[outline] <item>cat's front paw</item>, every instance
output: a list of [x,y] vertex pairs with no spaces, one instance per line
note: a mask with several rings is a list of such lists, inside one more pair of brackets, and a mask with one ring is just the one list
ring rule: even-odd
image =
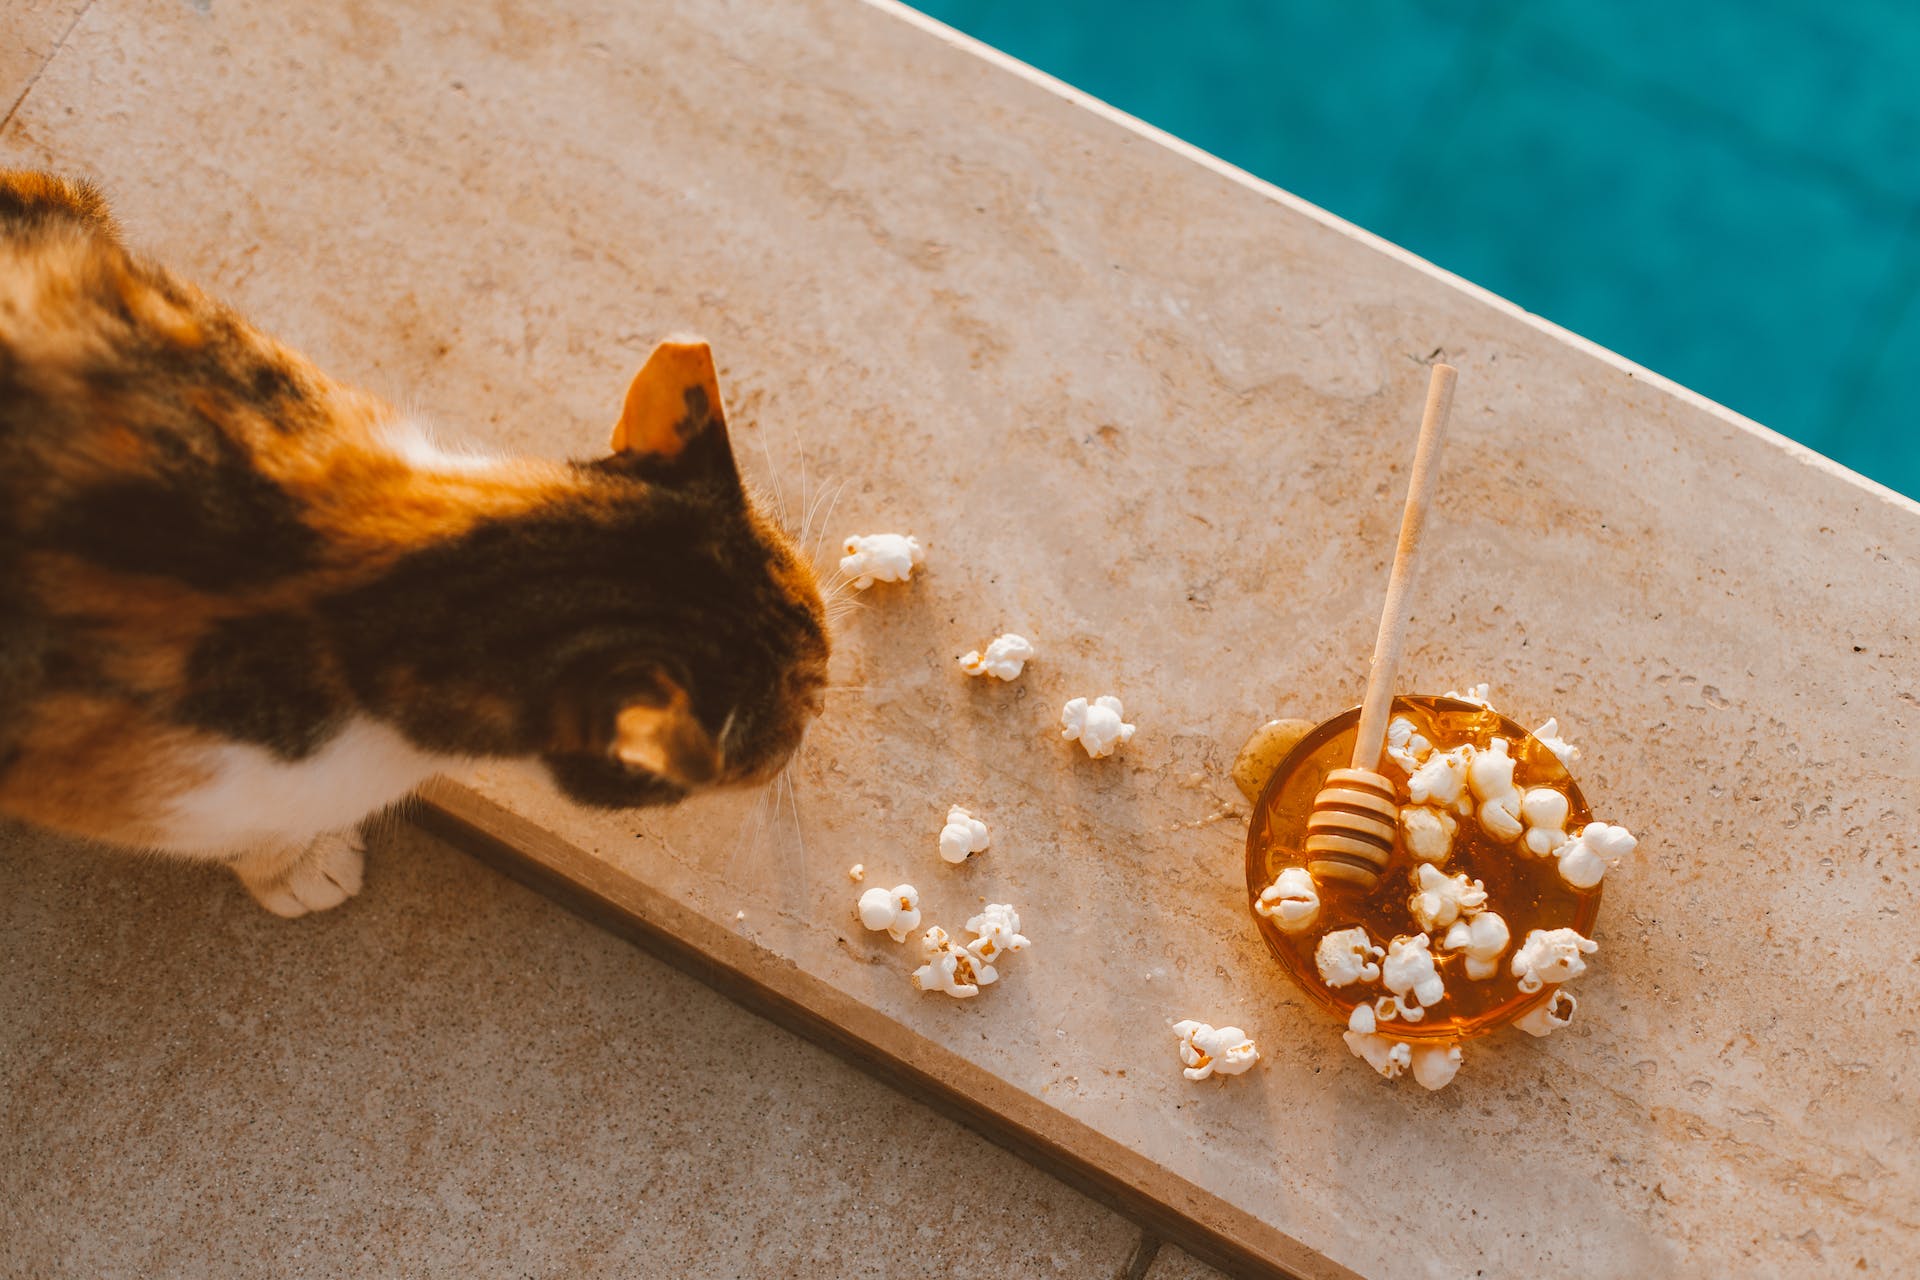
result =
[[234,870],[256,901],[274,914],[291,918],[335,907],[359,891],[363,882],[365,843],[358,830],[324,833],[291,859],[252,858],[236,862]]

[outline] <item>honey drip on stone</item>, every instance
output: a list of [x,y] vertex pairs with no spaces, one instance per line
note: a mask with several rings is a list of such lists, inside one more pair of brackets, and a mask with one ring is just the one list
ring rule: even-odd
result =
[[[1550,997],[1555,987],[1522,994],[1510,969],[1512,957],[1531,930],[1570,927],[1590,938],[1602,889],[1575,890],[1559,877],[1556,857],[1535,858],[1519,842],[1503,843],[1485,834],[1476,818],[1458,816],[1452,854],[1438,869],[1449,876],[1462,872],[1484,884],[1490,908],[1505,920],[1511,936],[1493,977],[1479,982],[1465,976],[1465,954],[1440,948],[1445,929],[1433,932],[1433,953],[1447,993],[1419,1022],[1382,1021],[1380,1033],[1408,1041],[1469,1039],[1504,1026]],[[1379,980],[1332,989],[1321,980],[1315,960],[1316,944],[1327,933],[1360,924],[1383,950],[1395,936],[1422,934],[1410,911],[1417,863],[1398,840],[1376,888],[1319,879],[1320,912],[1312,927],[1291,935],[1255,912],[1257,928],[1297,984],[1343,1023],[1353,1008],[1389,993]],[[1329,772],[1349,765],[1358,716],[1357,708],[1315,727],[1282,763],[1257,802],[1249,827],[1247,860],[1250,903],[1288,865],[1304,865],[1305,822]],[[1553,787],[1569,797],[1568,833],[1576,833],[1592,818],[1582,795],[1556,756],[1518,724],[1486,709],[1451,699],[1417,695],[1395,699],[1394,715],[1407,717],[1438,751],[1466,742],[1485,749],[1494,737],[1505,737],[1517,762],[1514,778],[1517,788]],[[1395,784],[1399,802],[1408,803],[1406,772],[1384,758],[1379,771]]]

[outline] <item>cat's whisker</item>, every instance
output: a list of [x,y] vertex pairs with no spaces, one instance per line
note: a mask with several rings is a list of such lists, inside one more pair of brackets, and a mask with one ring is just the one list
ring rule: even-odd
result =
[[811,552],[811,558],[818,564],[820,555],[825,546],[832,527],[832,520],[840,499],[851,478],[842,481],[836,486]]
[[803,510],[803,517],[800,534],[796,539],[797,545],[806,545],[807,520],[811,513],[809,469],[808,471],[805,446],[797,428],[789,422],[789,432],[793,437],[800,464],[802,483],[801,505]]
[[765,428],[761,427],[756,430],[765,462],[769,479],[774,487],[775,496],[779,507],[781,524],[790,530],[792,526],[789,512],[784,497],[784,490],[780,480],[778,470],[774,463]]
[[829,623],[837,622],[854,612],[867,612],[871,608],[866,602],[848,598],[841,598],[829,602],[826,607]]
[[[818,536],[814,534],[814,520],[820,513],[828,492],[828,487],[824,483],[822,489],[814,495],[806,510],[802,523],[800,536],[796,540],[796,545],[803,548],[817,545]],[[810,557],[817,562],[817,551]]]
[[781,776],[785,784],[787,798],[794,824],[794,834],[801,856],[801,878],[803,894],[805,883],[805,868],[808,863],[808,856],[797,799],[793,777],[793,761],[790,759]]
[[736,836],[733,853],[728,862],[726,876],[731,881],[742,880],[743,860],[750,852],[756,852],[762,846],[769,827],[772,810],[771,800],[774,787],[770,784],[756,794],[754,803],[744,819]]

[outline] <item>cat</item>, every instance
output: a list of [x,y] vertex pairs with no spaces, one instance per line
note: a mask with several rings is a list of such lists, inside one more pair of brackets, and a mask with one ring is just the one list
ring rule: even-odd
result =
[[538,758],[564,793],[590,806],[671,804],[695,789],[773,779],[821,708],[831,643],[819,583],[808,560],[746,490],[734,459],[710,350],[697,340],[663,341],[629,385],[607,456],[569,463],[444,453],[393,407],[336,381],[162,267],[128,251],[101,193],[88,182],[0,170],[0,814],[124,846],[226,862],[262,906],[287,917],[335,906],[361,887],[360,823],[452,764],[478,758]]

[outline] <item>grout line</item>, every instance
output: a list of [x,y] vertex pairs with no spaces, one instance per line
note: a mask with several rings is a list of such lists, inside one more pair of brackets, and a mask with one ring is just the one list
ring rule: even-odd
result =
[[1153,1234],[1143,1231],[1136,1247],[1128,1261],[1122,1280],[1145,1280],[1164,1242]]
[[4,132],[54,59],[62,52],[68,40],[97,0],[87,0],[30,77],[21,92],[0,119],[0,134]]

